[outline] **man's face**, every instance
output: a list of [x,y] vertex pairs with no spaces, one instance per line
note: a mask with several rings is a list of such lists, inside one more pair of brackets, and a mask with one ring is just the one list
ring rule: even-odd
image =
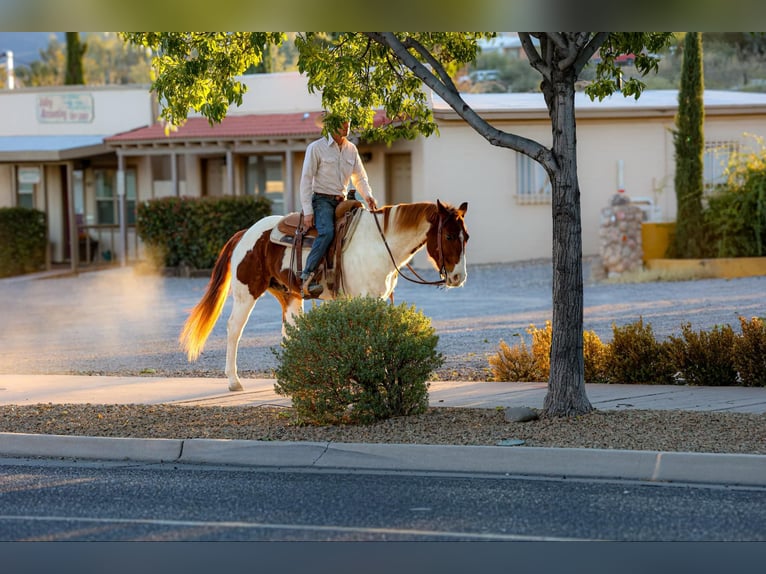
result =
[[347,137],[349,133],[349,121],[345,121],[340,125],[339,129],[334,134],[340,137]]

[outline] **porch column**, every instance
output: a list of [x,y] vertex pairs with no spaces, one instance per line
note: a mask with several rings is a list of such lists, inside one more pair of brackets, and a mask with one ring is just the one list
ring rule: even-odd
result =
[[119,233],[120,255],[120,265],[124,267],[127,263],[127,253],[128,247],[127,228],[126,213],[127,215],[126,192],[125,169],[125,160],[123,155],[118,150],[117,190],[119,206]]
[[225,195],[234,196],[234,160],[232,151],[229,149],[227,149],[226,154],[226,172],[227,176],[226,191]]
[[175,197],[180,197],[180,189],[178,177],[177,154],[175,151],[171,153],[170,159],[171,167],[171,179],[173,192]]
[[77,273],[79,262],[79,238],[75,212],[74,189],[73,162],[66,162],[66,176],[67,212],[70,252],[70,265],[72,272]]
[[285,173],[286,171],[285,180],[285,188],[284,192],[285,198],[285,213],[291,213],[296,210],[295,207],[295,192],[293,188],[293,151],[289,149],[286,152]]

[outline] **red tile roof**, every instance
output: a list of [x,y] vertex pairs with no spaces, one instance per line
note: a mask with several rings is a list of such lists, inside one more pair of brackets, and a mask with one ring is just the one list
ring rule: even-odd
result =
[[120,143],[154,141],[248,138],[283,136],[319,136],[321,132],[321,112],[307,112],[305,113],[235,115],[226,116],[220,124],[211,125],[206,118],[197,117],[189,118],[186,123],[175,131],[170,131],[166,136],[164,125],[159,122],[151,126],[141,127],[106,138],[105,143]]
[[[176,140],[208,140],[242,138],[287,137],[317,137],[321,136],[322,112],[318,112],[267,114],[231,115],[224,118],[220,124],[211,125],[206,118],[197,117],[189,118],[186,123],[175,131],[170,131],[166,136],[164,124],[160,123],[135,129],[105,138],[105,143],[112,144]],[[375,124],[380,125],[384,122],[385,116],[384,112],[378,111],[375,116]]]

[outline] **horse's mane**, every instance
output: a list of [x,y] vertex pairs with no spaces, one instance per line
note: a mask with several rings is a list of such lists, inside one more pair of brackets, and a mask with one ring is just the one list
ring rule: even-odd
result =
[[[389,225],[393,224],[397,229],[404,231],[417,228],[424,220],[433,221],[439,211],[436,203],[424,202],[418,203],[405,203],[394,205],[387,205],[380,209],[384,215],[384,232],[389,230]],[[442,203],[443,206],[452,211],[455,211],[454,207],[447,204]],[[390,221],[393,214],[394,220]]]

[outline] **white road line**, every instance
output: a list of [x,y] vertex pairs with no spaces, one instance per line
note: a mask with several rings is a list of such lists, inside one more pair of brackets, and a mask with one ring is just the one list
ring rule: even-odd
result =
[[336,526],[328,525],[282,524],[275,524],[240,521],[207,521],[151,519],[109,518],[64,516],[0,515],[0,521],[57,522],[72,522],[96,524],[119,524],[182,527],[194,527],[238,529],[294,530],[301,531],[399,535],[433,538],[451,538],[467,540],[522,541],[583,541],[591,539],[492,533],[458,532],[389,528]]

